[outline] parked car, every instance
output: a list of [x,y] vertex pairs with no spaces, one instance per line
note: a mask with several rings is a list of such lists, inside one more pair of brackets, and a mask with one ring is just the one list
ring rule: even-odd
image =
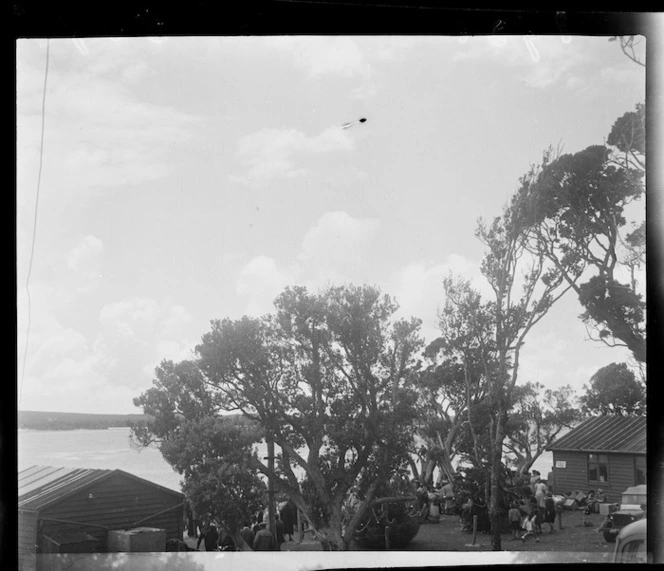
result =
[[618,509],[607,515],[600,527],[604,537],[607,542],[614,542],[620,530],[631,523],[644,518],[646,512],[647,500],[646,485],[639,485],[628,488],[622,493],[620,502]]
[[613,557],[613,563],[648,563],[647,548],[647,521],[645,517],[622,528],[616,538],[616,544]]

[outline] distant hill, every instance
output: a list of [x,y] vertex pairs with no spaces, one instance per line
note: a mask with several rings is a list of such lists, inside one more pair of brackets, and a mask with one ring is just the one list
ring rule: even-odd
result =
[[18,429],[49,430],[101,429],[120,427],[127,427],[134,423],[151,418],[143,414],[97,414],[58,412],[35,411],[18,411]]

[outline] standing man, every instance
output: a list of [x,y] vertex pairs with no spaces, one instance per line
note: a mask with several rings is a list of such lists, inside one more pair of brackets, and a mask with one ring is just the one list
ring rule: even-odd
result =
[[240,534],[243,539],[248,546],[253,547],[253,543],[255,536],[254,530],[253,532],[250,522],[245,522],[245,523],[241,530],[240,529]]
[[255,536],[253,546],[254,551],[271,551],[275,550],[275,541],[271,531],[267,528],[267,524],[263,522],[259,525],[261,526],[258,532]]
[[276,540],[277,550],[280,550],[281,545],[285,542],[285,533],[284,535],[285,527],[284,523],[278,514],[275,515],[276,535]]
[[209,524],[200,535],[198,540],[196,549],[199,550],[201,542],[204,542],[205,551],[216,551],[219,537],[218,533],[215,526],[211,524]]

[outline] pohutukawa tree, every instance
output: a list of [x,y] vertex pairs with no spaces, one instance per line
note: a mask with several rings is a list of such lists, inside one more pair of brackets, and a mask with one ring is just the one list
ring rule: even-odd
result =
[[266,486],[252,466],[254,453],[252,445],[264,436],[258,426],[237,416],[222,416],[220,408],[207,389],[202,374],[194,362],[184,361],[176,364],[164,360],[157,368],[153,386],[133,401],[153,420],[136,424],[132,428],[132,438],[135,444],[142,447],[157,443],[165,460],[183,477],[183,490],[199,521],[216,521],[226,529],[241,550],[250,550],[239,533],[242,526],[259,509]]
[[438,465],[449,481],[453,481],[454,471],[451,461],[459,454],[476,466],[483,466],[486,457],[480,450],[478,422],[488,385],[486,376],[488,363],[492,360],[491,315],[487,313],[487,306],[467,280],[449,275],[444,279],[443,286],[445,297],[444,305],[439,315],[439,327],[441,335],[427,346],[423,356],[431,363],[423,372],[419,380],[421,409],[424,414],[419,424],[419,433],[429,445],[429,457],[427,477],[434,464]]
[[616,121],[609,136],[607,146],[595,145],[577,153],[555,157],[551,151],[545,154],[541,170],[530,184],[522,186],[512,208],[515,216],[525,231],[525,243],[529,251],[552,262],[576,294],[585,311],[581,316],[591,337],[608,345],[628,347],[638,363],[646,363],[645,303],[638,270],[645,264],[645,227],[642,214],[630,222],[627,216],[628,206],[640,198],[644,191],[643,179],[645,167],[645,126],[643,105],[637,105],[636,112],[627,113]]
[[557,389],[546,389],[542,384],[529,382],[515,387],[513,395],[513,406],[510,411],[506,429],[507,433],[505,447],[514,458],[517,473],[524,474],[553,441],[557,438],[564,429],[570,429],[582,419],[582,413],[576,404],[573,390],[567,385]]
[[613,363],[601,368],[591,377],[589,385],[584,385],[585,393],[580,397],[582,408],[585,413],[604,415],[610,414],[627,415],[635,414],[640,415],[645,413],[646,408],[645,391],[643,386],[637,379],[633,371],[624,363]]
[[[392,299],[372,287],[343,286],[330,288],[314,295],[302,287],[287,288],[275,301],[275,313],[258,318],[215,320],[196,348],[195,365],[199,372],[195,395],[210,416],[224,412],[236,412],[257,425],[282,451],[274,471],[259,457],[248,455],[247,466],[275,482],[277,490],[291,498],[308,520],[326,549],[347,549],[358,525],[370,505],[379,484],[389,481],[392,474],[407,463],[407,451],[412,439],[416,395],[411,386],[419,365],[417,357],[422,345],[419,335],[420,320],[398,320],[394,317],[398,307]],[[360,486],[362,500],[354,516],[343,526],[342,508],[354,483]],[[177,437],[179,427],[171,419],[169,437]],[[163,399],[162,390],[157,388],[152,400]],[[299,481],[296,472],[304,473],[304,481]],[[165,423],[158,414],[155,423]]]
[[481,268],[494,294],[488,309],[492,320],[492,360],[485,363],[489,384],[487,399],[489,404],[490,478],[490,493],[489,510],[492,532],[492,549],[501,550],[500,517],[502,478],[504,473],[503,448],[509,411],[513,404],[513,393],[518,377],[520,353],[529,332],[546,314],[552,306],[571,286],[567,284],[558,268],[543,255],[529,255],[524,235],[524,227],[518,213],[522,211],[521,201],[524,194],[523,189],[533,184],[537,177],[537,169],[532,169],[530,173],[521,179],[521,191],[517,193],[501,215],[488,224],[480,220],[476,234],[486,247],[486,252]]

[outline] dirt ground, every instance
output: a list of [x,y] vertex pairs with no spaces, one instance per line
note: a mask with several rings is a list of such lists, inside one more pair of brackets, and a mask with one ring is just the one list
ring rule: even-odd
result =
[[[563,511],[562,529],[558,529],[558,521],[554,525],[554,532],[550,533],[548,524],[543,524],[542,535],[530,536],[524,541],[513,540],[511,532],[501,536],[502,549],[508,551],[600,552],[611,553],[615,544],[606,542],[598,529],[604,517],[599,514],[584,515],[583,511]],[[473,544],[473,534],[459,530],[459,517],[443,515],[438,523],[423,523],[416,537],[404,550],[411,551],[425,550],[430,551],[488,551],[492,550],[490,534],[478,533]]]
[[[558,529],[558,521],[554,525],[554,532],[550,533],[548,524],[543,525],[543,533],[537,536],[538,543],[532,535],[523,542],[519,540],[513,540],[511,533],[502,534],[502,547],[503,551],[522,552],[592,552],[608,554],[612,553],[614,544],[606,542],[598,529],[604,517],[599,514],[586,515],[581,511],[563,511],[562,529]],[[473,544],[473,534],[459,530],[459,516],[443,515],[438,523],[426,523],[422,524],[417,535],[409,545],[399,551],[491,551],[491,540],[488,534],[478,533]],[[302,541],[295,540],[283,543],[281,551],[321,551],[320,544],[314,540],[310,533],[306,533]],[[350,549],[356,551],[365,551],[362,547],[353,542]],[[196,546],[196,538],[184,538],[191,547]]]

